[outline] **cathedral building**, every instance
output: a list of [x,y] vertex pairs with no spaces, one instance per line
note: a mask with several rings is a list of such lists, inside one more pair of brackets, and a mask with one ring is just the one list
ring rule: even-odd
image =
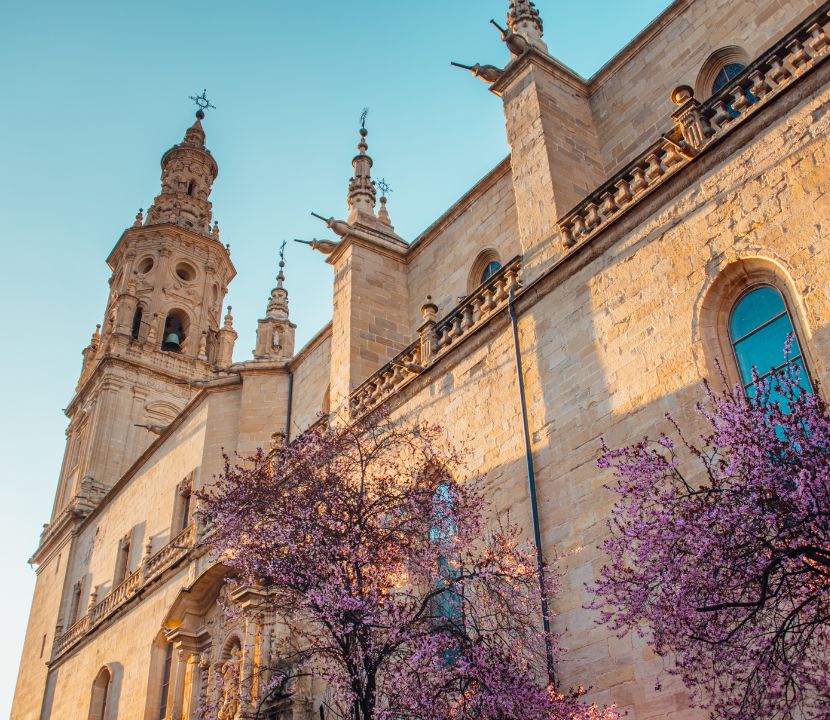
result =
[[[530,0],[511,0],[504,37],[506,66],[472,65],[467,69],[503,103],[510,154],[416,238],[399,237],[374,183],[366,129],[360,128],[345,217],[326,219],[330,237],[308,248],[333,267],[333,318],[304,347],[296,349],[283,268],[260,319],[253,358],[235,361],[233,317],[222,305],[235,269],[212,216],[210,195],[219,167],[207,146],[202,114],[161,160],[161,188],[151,207],[123,232],[106,261],[112,273],[104,316],[84,352],[82,372],[67,414],[66,448],[52,510],[32,559],[38,575],[12,711],[12,720],[195,720],[200,698],[220,693],[233,657],[246,670],[270,657],[274,628],[258,621],[228,618],[220,609],[224,571],[193,545],[200,533],[190,494],[222,471],[222,450],[245,454],[333,417],[357,418],[384,404],[395,417],[435,421],[469,451],[469,466],[482,475],[494,506],[532,530],[518,372],[523,380],[543,551],[567,554],[555,625],[569,651],[558,662],[562,683],[590,682],[590,699],[618,705],[633,720],[693,720],[705,717],[674,678],[654,689],[664,663],[637,637],[617,638],[586,608],[586,589],[604,562],[599,549],[614,496],[602,487],[610,478],[596,467],[600,436],[614,447],[660,432],[666,411],[690,425],[703,378],[716,376],[719,361],[730,383],[749,383],[752,364],[768,366],[792,330],[803,367],[817,392],[827,387],[830,358],[830,27],[830,3],[813,0],[677,0],[589,80],[555,60],[555,43],[546,44],[540,12]],[[324,690],[309,682],[287,708],[274,709],[272,718],[317,719]],[[253,718],[252,708],[242,703],[232,717]]]

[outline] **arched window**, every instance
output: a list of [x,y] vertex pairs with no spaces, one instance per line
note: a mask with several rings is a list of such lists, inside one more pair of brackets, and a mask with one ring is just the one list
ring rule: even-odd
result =
[[495,260],[491,260],[486,266],[482,272],[480,283],[484,283],[494,275],[502,268],[501,264]]
[[498,253],[493,249],[486,249],[479,254],[473,263],[468,277],[467,288],[467,295],[468,295],[498,272],[502,267]]
[[738,62],[733,62],[723,66],[718,73],[715,78],[712,85],[711,94],[715,94],[725,87],[729,82],[739,76],[746,66],[745,64]]
[[[813,392],[799,341],[796,336],[791,318],[781,293],[771,285],[756,285],[739,298],[732,310],[729,324],[730,338],[741,380],[749,396],[754,396],[756,389],[753,378],[753,367],[761,380],[780,370],[786,363],[785,346],[788,337],[792,337],[788,360],[800,368],[800,383],[806,392]],[[784,399],[773,392],[771,399],[780,401]]]
[[166,351],[177,352],[181,352],[183,346],[186,338],[187,324],[187,317],[182,311],[171,311],[167,316],[165,322],[161,348]]
[[698,99],[704,100],[721,91],[746,68],[750,61],[748,53],[741,47],[734,45],[719,48],[709,55],[702,66],[695,83],[695,94]]
[[108,698],[112,676],[109,668],[105,666],[100,669],[93,683],[92,690],[89,714],[88,716],[89,720],[108,720]]
[[139,339],[139,334],[140,334],[143,315],[143,308],[140,304],[136,309],[134,315],[132,323],[131,336],[134,340]]

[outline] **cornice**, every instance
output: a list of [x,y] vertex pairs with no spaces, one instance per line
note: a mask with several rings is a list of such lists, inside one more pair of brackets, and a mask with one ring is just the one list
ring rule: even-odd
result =
[[521,55],[513,59],[505,68],[498,80],[489,87],[490,91],[501,97],[513,82],[529,67],[535,66],[556,77],[575,90],[588,95],[588,81],[570,68],[551,56],[530,45]]
[[129,227],[124,230],[105,260],[109,268],[114,269],[114,259],[122,243],[133,236],[152,234],[160,235],[162,230],[171,230],[183,236],[187,240],[191,240],[197,243],[210,252],[216,253],[225,264],[230,273],[227,282],[231,281],[236,275],[236,270],[225,247],[211,237],[173,223],[166,222],[157,224]]
[[418,236],[409,247],[407,254],[407,262],[409,262],[434,240],[449,226],[458,219],[478,200],[482,197],[503,177],[511,171],[511,156],[509,155],[503,159],[447,210]]
[[317,332],[295,355],[289,362],[289,368],[293,373],[303,363],[308,356],[312,353],[327,339],[331,337],[332,333],[332,322],[330,321]]

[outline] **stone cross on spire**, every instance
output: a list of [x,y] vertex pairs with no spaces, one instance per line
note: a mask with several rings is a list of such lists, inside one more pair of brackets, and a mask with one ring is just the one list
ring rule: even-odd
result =
[[507,19],[509,30],[526,38],[529,43],[536,48],[546,53],[548,49],[542,38],[543,34],[543,23],[538,10],[532,0],[510,0],[509,9]]
[[376,189],[371,177],[372,159],[365,153],[368,149],[366,138],[368,131],[365,127],[365,120],[368,109],[364,109],[361,115],[361,127],[359,131],[360,139],[357,148],[359,153],[353,158],[354,176],[350,179],[348,193],[348,205],[349,209],[348,222],[352,223],[361,220],[370,222],[376,220],[374,209],[376,202]]

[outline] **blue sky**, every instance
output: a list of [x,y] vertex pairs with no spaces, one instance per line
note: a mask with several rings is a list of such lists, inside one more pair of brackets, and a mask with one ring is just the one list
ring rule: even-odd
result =
[[[503,20],[508,0],[391,0],[247,1],[50,2],[7,2],[0,8],[0,149],[0,209],[5,271],[0,293],[6,330],[0,362],[5,387],[0,436],[4,461],[0,568],[6,589],[0,596],[0,614],[7,619],[6,650],[0,659],[0,716],[8,715],[35,575],[26,563],[49,516],[62,453],[66,420],[61,410],[69,401],[80,371],[81,352],[102,315],[108,290],[105,258],[140,206],[146,208],[159,190],[160,155],[182,137],[194,114],[188,97],[205,89],[217,108],[206,119],[207,143],[221,167],[212,198],[224,241],[230,244],[238,275],[228,292],[238,333],[235,359],[250,358],[257,318],[262,317],[274,279],[278,245],[284,238],[324,236],[324,228],[308,212],[343,216],[360,109],[370,106],[368,139],[376,178],[385,177],[394,190],[388,206],[398,234],[411,241],[507,153],[501,104],[484,83],[449,65],[450,61],[503,64],[508,57],[488,19]],[[589,77],[670,3],[666,0],[593,0],[581,2],[537,0],[551,53],[578,72]],[[299,347],[327,321],[331,310],[331,271],[320,255],[293,243],[288,246],[287,284]]]

